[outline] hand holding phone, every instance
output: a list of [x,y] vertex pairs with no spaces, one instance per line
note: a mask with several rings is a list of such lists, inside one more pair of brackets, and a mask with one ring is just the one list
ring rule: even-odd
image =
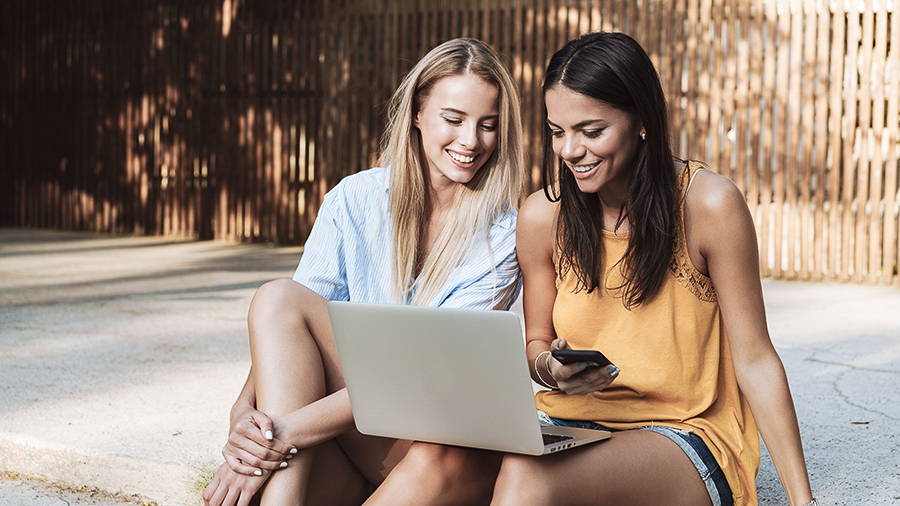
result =
[[585,362],[600,367],[610,365],[611,361],[604,356],[601,352],[594,350],[582,350],[560,349],[553,349],[551,354],[555,359],[564,364],[569,364],[579,362]]
[[552,366],[548,363],[551,375],[562,392],[572,395],[586,394],[603,390],[613,382],[619,373],[619,369],[606,357],[601,352],[594,350],[573,350],[568,348],[568,343],[563,339],[557,339],[551,345],[550,354],[556,364]]

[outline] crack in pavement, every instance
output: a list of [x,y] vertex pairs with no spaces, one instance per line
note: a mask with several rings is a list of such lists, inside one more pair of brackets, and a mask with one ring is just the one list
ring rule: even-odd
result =
[[848,369],[838,374],[831,383],[833,388],[833,389],[844,402],[849,405],[870,413],[880,415],[888,419],[895,421],[900,420],[898,418],[878,410],[870,408],[854,402],[839,388],[838,383],[850,370]]
[[857,366],[850,364],[838,362],[828,361],[810,357],[806,357],[804,361],[845,367],[850,369],[871,372],[893,374],[900,374],[900,371],[894,370],[870,368],[866,367]]

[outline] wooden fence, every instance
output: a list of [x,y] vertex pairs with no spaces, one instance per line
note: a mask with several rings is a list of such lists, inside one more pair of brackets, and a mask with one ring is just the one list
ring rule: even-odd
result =
[[373,165],[383,124],[385,102],[405,71],[431,46],[454,36],[474,36],[491,43],[505,58],[523,94],[532,187],[538,182],[541,84],[545,63],[554,50],[578,34],[596,30],[625,31],[643,43],[657,65],[669,99],[679,155],[704,160],[741,187],[757,221],[763,274],[777,278],[899,283],[898,107],[900,30],[893,0],[565,0],[367,1],[208,0],[51,2],[47,0],[9,0],[0,23],[0,146],[4,159],[0,193],[3,225],[291,243],[303,242],[323,194],[343,176]]

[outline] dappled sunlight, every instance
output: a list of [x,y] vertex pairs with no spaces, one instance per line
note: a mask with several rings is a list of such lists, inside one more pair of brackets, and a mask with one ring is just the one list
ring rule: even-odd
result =
[[179,6],[158,3],[143,11],[116,4],[104,15],[118,22],[107,25],[88,8],[63,11],[73,21],[72,36],[59,37],[57,25],[44,22],[49,11],[22,0],[12,3],[9,19],[21,19],[28,30],[12,30],[11,87],[0,104],[0,126],[12,157],[9,184],[0,186],[0,197],[13,203],[6,224],[112,232],[301,244],[310,229],[323,195],[343,177],[375,163],[388,98],[402,75],[432,45],[458,35],[479,36],[503,53],[521,92],[525,133],[523,147],[532,190],[539,184],[542,122],[540,87],[547,58],[565,41],[591,30],[624,30],[641,42],[656,65],[668,99],[675,154],[707,161],[712,169],[734,180],[746,197],[758,229],[762,274],[778,278],[896,282],[900,245],[900,193],[897,128],[897,51],[889,42],[897,2],[833,2],[808,0],[745,2],[598,2],[540,4],[507,0],[483,5],[351,2],[338,10],[319,0],[297,4],[228,1]]

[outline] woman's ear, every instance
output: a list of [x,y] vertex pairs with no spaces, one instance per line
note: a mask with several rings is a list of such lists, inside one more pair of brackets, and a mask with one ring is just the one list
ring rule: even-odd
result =
[[418,129],[420,128],[420,121],[421,111],[417,111],[414,116],[413,122],[413,126]]

